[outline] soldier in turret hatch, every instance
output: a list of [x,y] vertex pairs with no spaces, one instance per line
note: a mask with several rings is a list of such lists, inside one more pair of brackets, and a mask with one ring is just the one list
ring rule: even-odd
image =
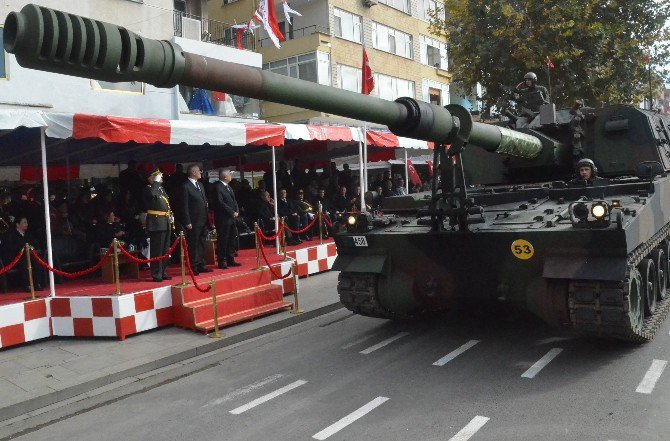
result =
[[604,178],[600,178],[596,175],[598,170],[594,162],[588,158],[583,158],[578,161],[575,167],[576,177],[569,182],[569,186],[590,186],[607,184],[609,180]]
[[548,90],[543,86],[537,85],[537,75],[532,72],[528,72],[524,77],[524,81],[516,86],[516,90],[513,97],[519,107],[521,115],[531,118],[534,118],[539,112],[541,104],[549,104],[550,100]]

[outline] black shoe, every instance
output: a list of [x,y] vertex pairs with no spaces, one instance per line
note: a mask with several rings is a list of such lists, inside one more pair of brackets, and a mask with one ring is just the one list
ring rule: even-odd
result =
[[35,290],[40,291],[44,290],[45,289],[41,286],[43,285],[38,284],[35,286]]
[[219,263],[218,265],[218,269],[228,269],[228,265],[223,263]]
[[242,264],[238,262],[234,261],[230,261],[226,263],[228,266],[237,267],[242,266]]
[[163,280],[162,278],[158,277],[152,277],[152,280],[155,282],[162,282]]
[[198,276],[200,273],[201,272],[197,270],[193,270],[193,274],[194,276]]
[[206,273],[213,272],[213,270],[209,268],[205,267],[204,267],[199,270],[200,273]]
[[172,276],[167,275],[163,275],[162,278],[164,280],[171,280],[172,278]]
[[24,291],[30,293],[31,291],[30,286],[25,286]]

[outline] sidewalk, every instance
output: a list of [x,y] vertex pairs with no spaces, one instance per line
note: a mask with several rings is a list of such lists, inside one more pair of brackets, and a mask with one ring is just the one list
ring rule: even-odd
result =
[[[0,351],[0,421],[4,421],[26,413],[116,382],[130,376],[134,376],[166,366],[298,323],[342,307],[336,294],[337,272],[327,272],[300,280],[300,307],[306,312],[300,315],[283,312],[224,329],[225,336],[220,339],[213,339],[196,332],[173,327],[165,328],[133,336],[124,341],[113,339],[68,339],[64,338],[41,341]],[[286,296],[286,300],[293,301],[293,296]]]

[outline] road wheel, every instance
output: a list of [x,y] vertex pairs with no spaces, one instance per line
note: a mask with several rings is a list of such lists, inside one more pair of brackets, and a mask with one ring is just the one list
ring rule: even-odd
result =
[[657,269],[657,300],[663,300],[667,297],[668,293],[667,280],[668,275],[667,270],[668,270],[667,266],[668,262],[666,253],[663,246],[662,246],[652,251],[651,257]]
[[642,329],[644,318],[642,280],[640,272],[637,268],[631,268],[628,283],[628,313],[631,329],[635,333],[639,333]]
[[641,286],[642,297],[644,302],[644,311],[647,316],[652,315],[655,311],[656,307],[657,287],[657,273],[655,265],[652,259],[647,258],[642,260],[638,266],[641,276],[642,281]]

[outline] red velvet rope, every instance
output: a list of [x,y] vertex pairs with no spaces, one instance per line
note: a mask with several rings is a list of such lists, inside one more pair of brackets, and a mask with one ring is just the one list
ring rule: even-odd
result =
[[274,235],[270,236],[266,236],[259,227],[258,232],[258,233],[260,237],[264,240],[271,241],[276,239],[281,233],[285,226],[284,224],[280,224],[280,226],[278,230]]
[[24,249],[21,249],[13,261],[1,269],[0,270],[0,275],[2,275],[9,271],[15,266],[17,265],[21,258],[24,254]]
[[[290,276],[292,272],[292,268],[289,268],[289,270],[286,275],[282,276],[281,274],[277,274],[273,269],[265,253],[264,247],[262,241],[259,241],[259,247],[262,255],[270,271],[276,279],[284,279]],[[262,234],[259,229],[258,228],[259,234]]]
[[288,231],[294,234],[301,234],[306,232],[311,228],[312,228],[317,220],[318,216],[315,216],[311,222],[311,223],[307,225],[307,226],[300,230],[293,230],[284,224],[284,228]]
[[174,252],[176,248],[179,243],[180,238],[177,238],[170,247],[167,253],[163,255],[146,259],[141,259],[134,256],[124,248],[121,246],[119,246],[120,251],[128,258],[133,261],[141,264],[146,263],[154,262],[156,261],[168,259],[173,252]]
[[329,220],[327,216],[325,216],[325,213],[321,212],[322,219],[323,219],[327,226],[331,228],[333,227],[333,223]]
[[186,265],[193,284],[196,289],[201,292],[205,293],[211,291],[211,286],[207,286],[205,289],[199,286],[195,278],[195,275],[191,266],[190,257],[189,258],[188,248],[184,239],[183,242],[184,252]]
[[33,249],[31,250],[31,254],[37,262],[49,271],[66,278],[74,278],[86,275],[98,270],[113,251],[113,247],[110,247],[97,264],[87,269],[81,271],[70,273],[62,271],[52,267],[41,258],[37,252]]

